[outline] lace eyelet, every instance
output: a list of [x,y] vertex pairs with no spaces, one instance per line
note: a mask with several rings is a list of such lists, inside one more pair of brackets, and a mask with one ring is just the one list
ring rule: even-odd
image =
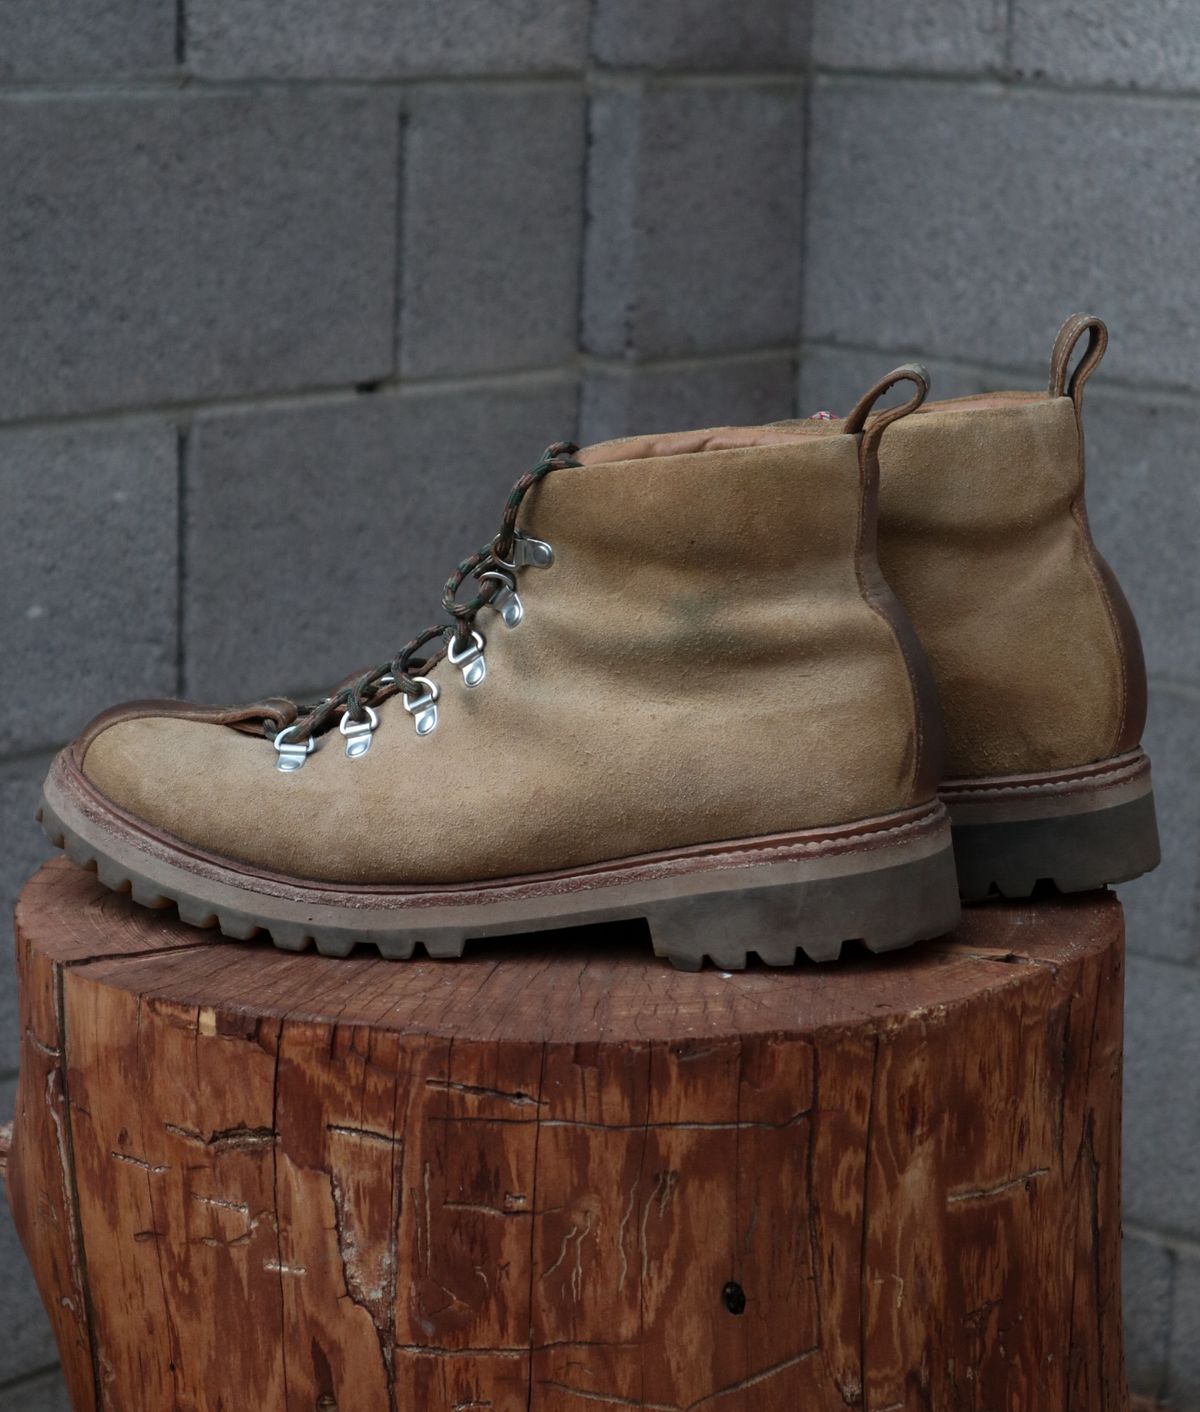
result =
[[403,692],[402,697],[404,708],[413,717],[417,736],[424,737],[429,735],[436,729],[438,722],[438,714],[437,701],[440,695],[440,690],[437,684],[428,677],[418,676],[412,679],[422,684],[426,689],[419,697]]
[[295,772],[302,768],[307,758],[316,749],[316,739],[310,735],[302,742],[291,742],[286,739],[297,728],[297,724],[293,724],[280,731],[275,737],[273,744],[277,755],[276,768],[282,772]]
[[500,568],[513,572],[524,567],[548,568],[554,563],[554,551],[549,543],[516,531],[513,537],[512,562],[502,559],[497,551],[496,546],[502,536],[498,533],[491,542],[491,557]]
[[[525,567],[549,568],[555,561],[552,545],[515,529],[516,514],[527,493],[551,472],[582,464],[572,458],[578,446],[570,442],[557,442],[548,447],[535,466],[517,481],[509,495],[501,531],[484,547],[462,560],[446,584],[443,603],[457,620],[453,625],[435,624],[411,640],[389,663],[361,675],[349,686],[314,706],[299,708],[303,716],[274,736],[277,769],[291,773],[301,768],[318,743],[314,734],[297,743],[289,738],[304,725],[317,733],[327,729],[336,708],[344,708],[338,726],[346,741],[346,756],[356,759],[368,751],[379,720],[367,701],[381,702],[384,694],[400,690],[397,678],[422,685],[423,691],[401,692],[404,708],[413,717],[418,736],[430,735],[437,726],[439,688],[429,677],[412,675],[411,669],[430,671],[445,657],[462,672],[466,687],[476,687],[486,678],[485,637],[473,628],[477,612],[484,606],[494,607],[508,628],[516,628],[524,619],[524,606],[516,590],[517,571]],[[481,592],[466,607],[456,602],[457,591],[468,574],[498,586],[490,598]],[[422,648],[440,638],[443,648],[430,656],[418,656]],[[279,721],[272,711],[263,713],[264,734]],[[344,709],[346,701],[354,701],[359,719],[352,719]],[[503,559],[497,549],[504,542],[512,559]],[[460,651],[459,647],[469,633],[470,645]]]
[[378,714],[369,706],[364,706],[366,719],[361,721],[353,721],[348,710],[339,721],[339,731],[346,739],[346,756],[350,759],[360,758],[366,754],[371,745],[373,733],[378,725]]
[[486,644],[484,636],[473,628],[470,632],[471,643],[460,653],[455,650],[455,636],[452,630],[448,639],[447,650],[447,659],[451,665],[458,667],[462,673],[464,685],[469,688],[474,688],[484,681],[486,674],[486,662],[483,654]]
[[491,599],[488,605],[497,611],[508,629],[516,628],[524,620],[524,609],[522,601],[517,593],[514,575],[507,570],[492,570],[479,575],[480,584],[490,580],[499,582],[502,586]]

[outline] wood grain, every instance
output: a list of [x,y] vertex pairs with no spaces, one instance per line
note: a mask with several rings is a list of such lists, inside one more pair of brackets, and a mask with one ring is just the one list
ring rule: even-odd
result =
[[8,1178],[15,1219],[55,1326],[74,1407],[92,1412],[314,1412],[583,1412],[640,1407],[660,1412],[1009,1412],[1127,1412],[1119,1308],[1119,1120],[1123,941],[1120,907],[1109,895],[972,909],[954,937],[887,958],[854,957],[837,966],[682,975],[653,960],[640,929],[592,928],[527,942],[474,943],[463,962],[390,963],[365,954],[340,961],[223,941],[104,892],[91,877],[58,860],[30,881],[17,912],[24,1050]]

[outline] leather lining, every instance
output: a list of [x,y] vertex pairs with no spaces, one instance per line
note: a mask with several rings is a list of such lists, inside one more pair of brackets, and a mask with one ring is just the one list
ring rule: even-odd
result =
[[[810,437],[818,437],[845,432],[847,418],[830,420],[794,419],[753,426],[722,426],[680,433],[647,434],[595,443],[578,451],[575,456],[583,465],[594,466],[622,461],[689,455],[716,450],[731,450],[787,444]],[[925,417],[944,410],[953,412],[996,411],[1015,404],[1050,400],[1045,392],[1000,391],[929,402],[905,409],[914,416]],[[900,408],[890,408],[872,414],[865,420],[868,427],[891,421]],[[871,391],[878,397],[879,385]]]

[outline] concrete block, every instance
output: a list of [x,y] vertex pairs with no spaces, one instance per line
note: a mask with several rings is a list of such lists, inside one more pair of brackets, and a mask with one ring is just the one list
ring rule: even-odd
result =
[[584,102],[581,91],[561,87],[491,89],[468,85],[423,90],[415,99],[408,119],[405,158],[400,355],[401,370],[410,376],[550,366],[574,355],[577,341],[579,272],[583,198]]
[[1152,761],[1163,861],[1159,870],[1118,889],[1126,906],[1129,946],[1136,952],[1188,963],[1200,959],[1200,801],[1195,784],[1200,777],[1200,693],[1153,683],[1145,744]]
[[[41,784],[51,759],[49,754],[0,765],[0,834],[4,847],[0,868],[0,1074],[16,1072],[19,1060],[19,1033],[12,928],[12,913],[21,886],[43,861],[56,852],[46,840],[34,816],[40,800]],[[0,1122],[6,1121],[10,1113],[0,1106]]]
[[813,31],[814,58],[819,65],[855,69],[904,70],[919,69],[942,73],[974,73],[1000,70],[1005,62],[1006,0],[982,0],[966,5],[956,0],[918,0],[906,6],[882,8],[870,0],[815,0]]
[[1174,1276],[1174,1253],[1161,1242],[1126,1233],[1122,1245],[1122,1287],[1127,1374],[1132,1392],[1153,1398],[1161,1391],[1165,1374]]
[[225,78],[264,76],[279,78],[361,77],[374,78],[469,74],[566,72],[582,70],[586,57],[588,0],[456,0],[452,5],[443,0],[356,0],[355,5],[334,5],[325,0],[241,0],[234,6],[223,0],[187,0],[187,61],[189,69],[203,76]]
[[[68,1412],[69,1406],[61,1389],[41,1388],[24,1383],[11,1388],[8,1384],[29,1374],[40,1372],[58,1361],[55,1344],[28,1265],[14,1229],[0,1181],[0,1327],[5,1331],[0,1340],[0,1412]],[[0,1082],[0,1122],[7,1122],[12,1114],[15,1095],[12,1081]]]
[[205,416],[196,423],[189,472],[186,540],[189,592],[184,611],[187,692],[217,699],[249,698],[265,691],[321,694],[351,671],[386,660],[420,630],[442,619],[441,591],[458,561],[495,535],[509,489],[552,441],[573,437],[577,411],[574,379],[543,376],[452,391],[423,388],[269,411],[250,410]]
[[0,420],[374,379],[392,369],[398,121],[396,101],[385,94],[278,91],[0,99],[0,286],[6,338],[22,355],[0,360]]
[[1088,0],[1086,7],[1048,3],[1044,0],[1012,0],[1012,66],[1019,76],[1069,82],[1160,90],[1181,89],[1193,91],[1200,86],[1200,35],[1193,7],[1185,0],[1163,0],[1132,6],[1119,0]]
[[0,556],[0,603],[4,603],[5,710],[0,718],[0,754],[52,745],[73,736],[89,717],[121,697],[171,694],[175,686],[176,628],[176,431],[166,420],[151,419],[113,423],[78,423],[58,428],[0,429],[0,485],[3,489],[5,551]]
[[1200,1186],[1194,1178],[1200,1167],[1200,1028],[1195,1024],[1200,1000],[1200,969],[1131,954],[1128,966],[1126,999],[1124,1212],[1128,1222],[1196,1239],[1200,1234]]
[[1200,441],[1200,404],[1189,398],[1110,391],[1105,384],[1105,364],[1088,384],[1085,408],[1089,515],[1097,542],[1117,573],[1138,619],[1150,671],[1200,686],[1200,576],[1196,572],[1196,546],[1200,541],[1200,479],[1195,472],[1195,447]]
[[639,367],[620,364],[590,366],[584,377],[581,414],[581,440],[591,442],[631,434],[725,425],[753,424],[791,417],[794,399],[794,363],[789,357],[722,360],[691,367]]
[[[1116,102],[1107,98],[894,80],[825,79],[814,87],[806,274],[805,335],[808,340],[876,347],[914,346],[967,361],[1044,369],[1057,325],[1073,309],[1091,309],[1108,319],[1114,338],[1103,371],[1127,380],[1176,385],[1193,377],[1200,316],[1195,299],[1195,118],[1189,104]],[[1153,277],[1131,278],[1151,260]]]
[[[931,358],[917,348],[878,350],[846,349],[817,345],[805,345],[801,352],[799,377],[798,416],[805,417],[823,409],[841,417],[847,414],[864,392],[895,366],[915,360],[925,365],[931,377],[930,400],[959,397],[985,390],[986,375],[977,370]],[[909,399],[912,385],[903,384],[885,396],[879,405],[884,407]]]
[[[0,1325],[5,1329],[0,1344],[0,1412],[71,1412],[64,1385],[58,1372],[37,1373],[58,1358],[31,1273],[14,1231],[0,1182]],[[15,988],[9,922],[11,911],[7,876],[0,875],[0,901],[4,906],[0,951],[0,1072],[14,1059],[11,998]],[[0,827],[8,847],[22,853],[21,841],[14,828],[28,832],[32,817],[13,822],[10,816],[9,767],[0,767]],[[16,1075],[0,1080],[0,1124],[11,1120],[15,1111]]]
[[79,0],[73,5],[47,4],[45,0],[6,0],[0,15],[0,82],[64,80],[72,78],[125,76],[149,72],[171,73],[175,66],[176,21],[174,0]]
[[812,0],[745,0],[736,6],[717,0],[693,0],[687,4],[646,5],[643,0],[598,0],[592,22],[591,46],[594,59],[604,66],[649,68],[657,70],[682,69],[729,71],[743,69],[777,70],[805,64],[808,58]]
[[715,352],[795,343],[798,334],[803,105],[799,84],[650,83],[610,88],[594,97],[591,112],[591,154],[585,258],[584,335],[588,350],[601,356],[638,358]]
[[1200,1407],[1200,1257],[1193,1251],[1179,1253],[1169,1356],[1169,1369],[1167,1385],[1167,1406],[1180,1412],[1189,1412]]
[[0,1412],[72,1412],[65,1385],[60,1372],[54,1370],[23,1380],[0,1391]]

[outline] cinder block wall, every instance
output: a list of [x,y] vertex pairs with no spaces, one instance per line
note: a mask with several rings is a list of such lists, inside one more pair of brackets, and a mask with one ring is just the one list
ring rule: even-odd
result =
[[[839,409],[896,360],[922,355],[942,396],[994,385],[1040,385],[1056,323],[1077,307],[1109,318],[1114,345],[1087,395],[1093,521],[1142,621],[1154,683],[1151,728],[1167,857],[1158,876],[1124,891],[1130,910],[1126,1293],[1131,1377],[1139,1391],[1167,1393],[1176,1412],[1200,1410],[1200,596],[1195,569],[1200,487],[1191,438],[1200,428],[1195,257],[1200,28],[1167,0],[1076,9],[1045,0],[916,0],[901,9],[847,0],[672,0],[653,6],[628,0],[107,0],[102,4],[10,0],[0,15],[0,605],[6,710],[0,724],[0,891],[8,902],[43,852],[29,820],[49,753],[93,711],[123,696],[170,694],[231,698],[269,690],[311,691],[384,654],[437,615],[441,582],[462,552],[492,533],[507,487],[549,440]],[[0,1220],[0,1412],[63,1407],[46,1328],[4,1217]],[[0,1120],[10,1110],[17,1045],[10,955],[0,953]]]
[[[659,426],[792,415],[798,357],[807,5],[786,0],[646,5],[629,0],[7,0],[0,8],[0,651],[6,709],[0,717],[0,896],[5,912],[44,851],[31,819],[51,751],[117,698],[178,694],[232,700],[271,690],[310,693],[391,652],[440,614],[441,587],[456,561],[495,532],[509,487],[552,439],[612,435],[633,422]],[[61,1407],[53,1347],[4,1210],[0,1208],[0,1410]],[[8,925],[0,945],[0,1122],[11,1114],[18,1044]]]
[[1086,391],[1090,508],[1096,537],[1125,585],[1143,630],[1152,685],[1148,747],[1154,760],[1164,847],[1163,869],[1124,890],[1129,929],[1125,1199],[1125,1303],[1131,1384],[1182,1412],[1200,1410],[1200,670],[1200,441],[1200,302],[1196,234],[1200,202],[1200,15],[1163,0],[1066,5],[1057,0],[921,0],[887,13],[869,0],[819,0],[814,24],[800,410],[843,409],[868,377],[915,353],[930,363],[937,396],[1001,386],[1044,387],[1051,339],[1060,319],[1077,308],[1101,314],[1111,325],[1110,352]]

